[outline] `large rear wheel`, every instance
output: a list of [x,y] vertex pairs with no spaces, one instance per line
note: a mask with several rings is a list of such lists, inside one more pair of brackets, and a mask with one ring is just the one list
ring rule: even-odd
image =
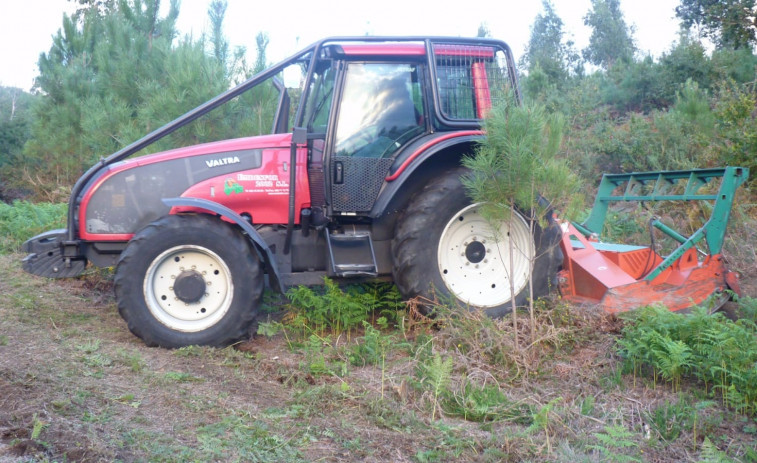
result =
[[411,199],[410,204],[398,221],[393,243],[394,279],[404,298],[420,297],[443,300],[450,298],[465,306],[483,309],[491,316],[502,316],[511,310],[513,297],[517,306],[526,305],[529,294],[529,278],[533,278],[534,297],[545,296],[561,262],[561,252],[556,245],[559,232],[551,229],[545,234],[536,223],[532,229],[521,213],[513,211],[511,219],[501,224],[496,232],[480,213],[478,204],[472,204],[460,179],[467,171],[463,169],[455,169],[432,181]]
[[182,216],[174,215],[159,219],[137,233],[122,254],[116,270],[115,287],[119,311],[131,331],[149,345],[173,348],[191,345],[224,346],[245,337],[256,315],[263,290],[263,276],[257,256],[243,236],[229,225],[211,217],[198,215]]

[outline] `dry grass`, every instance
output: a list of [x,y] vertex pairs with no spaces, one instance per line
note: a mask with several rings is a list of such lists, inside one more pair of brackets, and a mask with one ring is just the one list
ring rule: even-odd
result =
[[[611,349],[620,322],[587,309],[557,305],[539,309],[533,334],[526,317],[520,317],[517,344],[511,319],[491,320],[476,313],[443,313],[433,321],[410,309],[399,324],[404,328],[384,335],[393,337],[384,365],[351,366],[348,355],[363,333],[337,339],[320,350],[327,370],[313,370],[304,346],[289,347],[284,336],[257,337],[232,349],[190,348],[170,350],[148,348],[130,334],[115,309],[106,275],[94,275],[78,280],[53,281],[28,276],[20,270],[18,255],[0,257],[0,430],[0,461],[555,461],[611,461],[625,455],[648,461],[698,461],[705,432],[720,449],[746,462],[746,448],[756,442],[746,423],[714,403],[700,410],[697,436],[686,425],[674,440],[666,441],[650,420],[656,410],[683,400],[694,405],[703,400],[694,389],[675,395],[665,386],[652,387],[651,381],[620,374],[620,363]],[[597,436],[614,428],[625,429],[636,447],[600,449]],[[453,365],[440,394],[434,394],[432,365],[436,357]]]

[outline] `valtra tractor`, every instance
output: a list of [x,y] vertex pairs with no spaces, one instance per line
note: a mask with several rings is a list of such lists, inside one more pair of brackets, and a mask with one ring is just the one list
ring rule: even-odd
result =
[[[448,298],[499,317],[532,296],[538,297],[557,287],[566,298],[599,304],[608,311],[625,310],[652,302],[663,302],[675,311],[738,290],[737,278],[725,268],[720,252],[735,190],[749,173],[743,168],[605,175],[591,217],[582,224],[549,220],[546,227],[533,227],[519,210],[495,233],[465,193],[461,158],[472,154],[483,136],[482,120],[499,98],[520,98],[511,49],[498,40],[425,37],[364,37],[323,39],[98,162],[76,182],[69,201],[67,228],[44,233],[25,242],[24,269],[33,274],[52,278],[80,276],[89,262],[98,267],[115,266],[115,287],[118,309],[131,331],[149,345],[176,347],[190,345],[226,345],[244,337],[258,313],[265,283],[279,292],[294,284],[320,284],[325,276],[342,280],[391,277],[404,297]],[[616,201],[661,201],[665,200],[702,200],[714,203],[712,219],[696,233],[686,238],[659,221],[653,225],[679,242],[681,247],[663,257],[653,247],[608,244],[598,241],[609,205]],[[130,156],[244,93],[264,85],[279,91],[271,134],[206,143],[138,157]],[[284,84],[294,70],[296,86]],[[710,254],[699,254],[705,241]]]

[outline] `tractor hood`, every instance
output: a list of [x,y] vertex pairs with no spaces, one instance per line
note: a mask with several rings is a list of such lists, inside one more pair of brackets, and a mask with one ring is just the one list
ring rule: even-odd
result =
[[169,213],[170,208],[163,203],[162,199],[179,197],[193,186],[207,180],[241,171],[255,170],[261,167],[263,149],[288,150],[291,145],[292,133],[286,133],[228,140],[192,146],[139,157],[105,166],[87,183],[78,199],[78,237],[85,240],[128,240],[135,232],[156,219]]

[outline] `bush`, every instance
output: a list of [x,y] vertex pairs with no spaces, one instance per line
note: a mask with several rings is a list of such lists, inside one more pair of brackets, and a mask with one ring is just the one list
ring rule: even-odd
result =
[[65,227],[67,210],[67,204],[39,203],[35,204],[24,201],[16,201],[11,205],[0,202],[0,253],[4,254],[18,251],[23,242],[37,234],[52,229]]

